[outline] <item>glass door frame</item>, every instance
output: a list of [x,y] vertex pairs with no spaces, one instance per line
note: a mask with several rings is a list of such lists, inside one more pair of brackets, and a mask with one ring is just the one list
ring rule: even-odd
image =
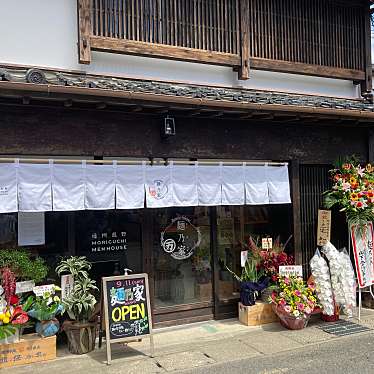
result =
[[144,209],[143,220],[142,240],[143,244],[143,260],[144,272],[148,273],[152,310],[152,318],[156,327],[168,326],[178,324],[189,323],[213,319],[215,312],[215,283],[214,276],[215,272],[214,257],[214,251],[212,239],[212,225],[216,225],[215,220],[210,216],[215,208],[209,207],[210,239],[211,266],[212,270],[212,301],[207,301],[195,302],[188,304],[184,304],[172,306],[158,307],[155,306],[155,291],[154,287],[155,271],[155,263],[153,253],[153,244],[154,226],[153,221],[157,209]]

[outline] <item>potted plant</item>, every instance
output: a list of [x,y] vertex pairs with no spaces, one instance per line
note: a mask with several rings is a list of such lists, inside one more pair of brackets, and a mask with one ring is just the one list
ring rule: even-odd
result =
[[44,292],[42,296],[29,296],[28,301],[32,308],[28,311],[28,315],[38,321],[35,326],[35,329],[38,334],[43,337],[54,336],[58,331],[60,326],[59,322],[56,317],[58,314],[63,313],[64,308],[59,297],[54,292],[61,290],[56,286],[49,292]]
[[306,327],[312,312],[317,305],[317,298],[315,294],[315,288],[312,284],[308,285],[306,283],[301,277],[293,276],[278,276],[278,289],[271,294],[273,295],[269,298],[269,302],[273,305],[273,310],[278,316],[282,325],[288,329],[297,330]]
[[253,257],[257,260],[257,267],[263,270],[263,275],[269,279],[268,285],[261,293],[261,301],[267,301],[273,290],[277,288],[277,282],[279,271],[279,266],[294,265],[294,258],[285,252],[285,248],[289,242],[292,236],[288,238],[285,244],[281,243],[280,236],[277,237],[272,246],[273,248],[263,249],[258,246],[258,239],[257,241],[250,236],[246,248],[251,252]]
[[96,303],[96,299],[93,292],[98,290],[94,281],[89,278],[88,272],[91,268],[91,264],[87,261],[86,257],[77,257],[73,256],[67,259],[62,260],[56,269],[56,273],[60,276],[64,273],[71,274],[74,278],[74,283],[71,292],[62,301],[65,310],[72,321],[64,324],[63,328],[68,338],[68,347],[70,352],[76,354],[81,354],[89,352],[93,350],[95,346],[96,332],[96,322],[90,321],[90,316],[94,309]]
[[19,305],[20,299],[15,294],[16,282],[14,273],[8,268],[3,268],[0,273],[1,275],[0,298],[0,344],[7,343],[11,343],[19,341],[21,327],[28,322],[28,317],[22,306]]
[[267,287],[268,279],[263,277],[263,271],[260,269],[258,269],[258,263],[256,259],[252,256],[247,258],[241,275],[239,276],[227,267],[227,269],[234,277],[240,284],[240,300],[243,305],[248,306],[254,305],[256,298],[261,290]]

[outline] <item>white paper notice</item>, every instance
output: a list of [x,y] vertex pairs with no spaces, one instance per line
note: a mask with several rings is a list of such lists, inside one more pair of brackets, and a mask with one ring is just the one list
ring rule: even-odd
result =
[[272,238],[262,238],[262,249],[272,249]]
[[18,246],[45,245],[45,221],[44,212],[18,212]]
[[35,282],[33,280],[29,280],[29,281],[16,282],[16,294],[19,294],[27,292],[31,292],[35,286]]
[[46,293],[48,293],[53,294],[55,290],[56,286],[53,284],[49,284],[47,285],[43,285],[34,287],[33,290],[34,294],[37,296],[42,296]]
[[241,267],[244,267],[248,257],[248,251],[241,251]]
[[69,296],[71,292],[74,285],[74,278],[72,274],[67,274],[69,275],[62,275],[61,278],[61,299],[63,300]]
[[302,266],[300,265],[288,265],[286,266],[279,266],[279,274],[282,276],[292,276],[290,275],[302,277],[303,275]]

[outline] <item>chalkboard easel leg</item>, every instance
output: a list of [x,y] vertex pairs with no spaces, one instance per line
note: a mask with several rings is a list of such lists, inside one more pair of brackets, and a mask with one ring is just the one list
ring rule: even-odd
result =
[[154,356],[154,342],[153,337],[154,336],[150,335],[150,357],[153,358]]
[[111,350],[110,341],[107,340],[106,342],[107,358],[107,365],[111,365]]
[[103,286],[101,283],[100,300],[100,317],[99,336],[99,348],[100,350],[102,346],[103,332],[103,326],[104,312],[105,314],[104,307],[104,303],[103,290]]

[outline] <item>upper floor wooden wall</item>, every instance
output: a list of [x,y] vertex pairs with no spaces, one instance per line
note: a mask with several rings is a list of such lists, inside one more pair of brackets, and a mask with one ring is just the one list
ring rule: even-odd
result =
[[325,0],[79,0],[80,63],[91,63],[91,50],[147,56],[230,66],[239,72],[239,79],[246,79],[250,77],[250,67],[257,69],[286,72],[362,81],[364,88],[371,86],[370,30],[369,6],[367,1]]

